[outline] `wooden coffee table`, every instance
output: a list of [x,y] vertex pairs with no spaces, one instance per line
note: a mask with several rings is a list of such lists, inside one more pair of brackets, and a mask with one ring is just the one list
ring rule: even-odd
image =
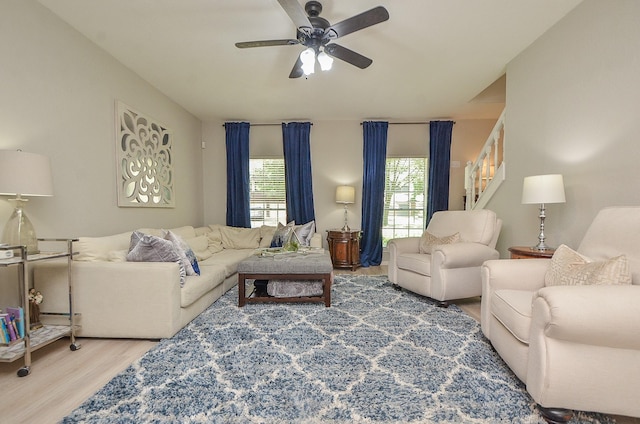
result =
[[[333,275],[333,267],[329,253],[291,253],[263,256],[257,254],[242,261],[238,264],[238,306],[243,307],[246,303],[269,302],[323,302],[327,308],[331,306],[331,286]],[[289,297],[273,297],[269,296],[251,297],[246,297],[246,279],[261,280],[322,280],[323,291],[321,296]]]

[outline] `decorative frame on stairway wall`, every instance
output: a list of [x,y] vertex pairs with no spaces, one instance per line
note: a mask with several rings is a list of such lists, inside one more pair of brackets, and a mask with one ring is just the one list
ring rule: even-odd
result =
[[116,153],[118,197],[118,207],[147,207],[170,208],[175,206],[175,201],[173,181],[174,177],[172,150],[173,134],[166,126],[147,116],[133,109],[120,101],[116,101]]

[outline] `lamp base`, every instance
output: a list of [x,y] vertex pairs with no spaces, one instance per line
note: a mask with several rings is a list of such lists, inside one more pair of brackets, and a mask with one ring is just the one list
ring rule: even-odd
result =
[[14,211],[5,225],[2,238],[2,243],[18,246],[26,246],[27,252],[29,254],[34,254],[39,253],[37,238],[33,225],[23,210],[24,204],[28,199],[16,198],[18,199],[10,199],[16,203]]
[[546,237],[544,231],[545,224],[546,214],[545,204],[540,204],[539,215],[540,222],[538,239],[539,241],[537,245],[532,247],[533,251],[534,250],[542,251],[550,249],[550,248],[545,242]]
[[343,232],[348,232],[350,231],[350,227],[348,225],[348,208],[346,202],[344,205],[344,225],[341,230]]

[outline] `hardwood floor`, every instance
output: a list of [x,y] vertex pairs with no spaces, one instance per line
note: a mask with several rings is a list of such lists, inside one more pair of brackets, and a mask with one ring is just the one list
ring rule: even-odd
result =
[[[0,386],[4,389],[0,401],[0,422],[8,424],[36,423],[41,424],[57,423],[76,408],[116,375],[154,346],[158,341],[125,339],[100,339],[78,338],[83,347],[75,352],[69,351],[69,339],[62,339],[32,353],[31,375],[21,378],[15,374],[23,363],[21,359],[12,363],[0,363]],[[474,298],[461,301],[455,303],[476,320],[480,320],[480,298]],[[359,268],[357,271],[341,270],[336,273],[344,273],[366,275],[387,275],[387,266]],[[640,424],[640,418],[616,417],[619,423]]]

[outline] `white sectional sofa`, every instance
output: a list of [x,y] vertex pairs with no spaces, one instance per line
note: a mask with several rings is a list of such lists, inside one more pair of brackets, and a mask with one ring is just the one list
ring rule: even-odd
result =
[[[265,226],[254,229],[245,229],[216,225],[195,228],[188,226],[169,229],[188,243],[196,255],[200,271],[200,276],[187,276],[182,287],[180,283],[180,265],[176,262],[127,262],[126,257],[130,243],[132,232],[102,237],[81,237],[74,245],[74,256],[71,266],[74,306],[75,312],[80,314],[78,321],[82,328],[75,335],[82,337],[159,339],[171,337],[237,283],[237,266],[239,262],[253,254],[258,247],[268,247],[276,227]],[[66,261],[39,264],[34,270],[34,286],[45,295],[42,311],[57,312],[68,310],[67,265]],[[164,230],[156,229],[139,229],[143,233],[161,236]],[[320,236],[315,233],[312,244],[316,245],[321,242]]]

